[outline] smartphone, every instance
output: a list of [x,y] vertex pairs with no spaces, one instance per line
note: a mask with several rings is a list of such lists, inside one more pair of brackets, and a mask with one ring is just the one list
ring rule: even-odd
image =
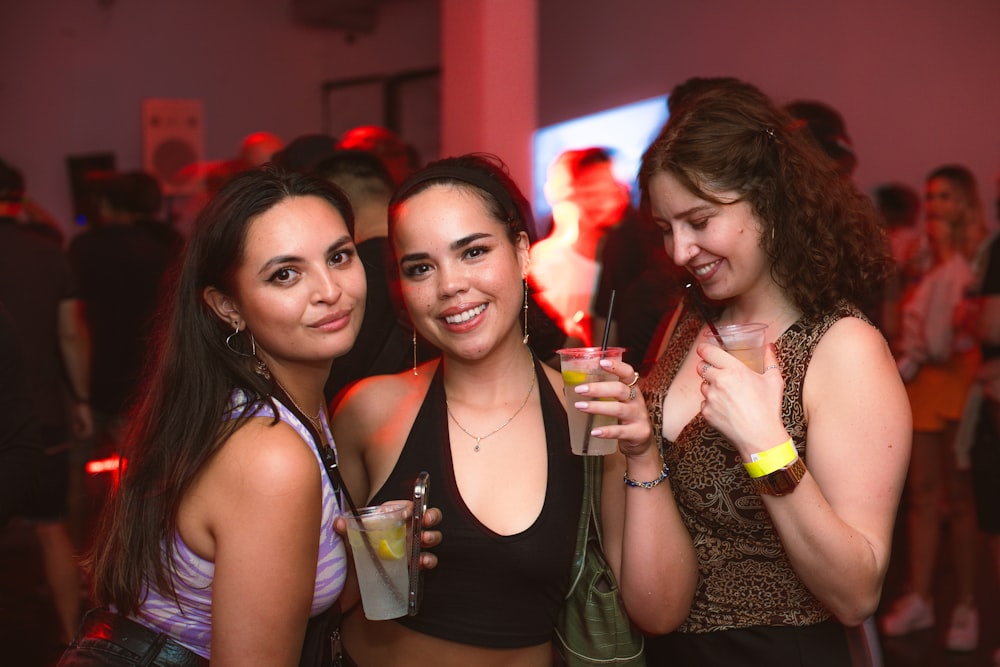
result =
[[429,489],[429,474],[425,471],[419,474],[415,480],[413,494],[413,508],[411,520],[412,526],[409,565],[409,588],[408,615],[413,616],[418,613],[422,597],[422,571],[420,567],[421,541],[423,516],[427,508]]

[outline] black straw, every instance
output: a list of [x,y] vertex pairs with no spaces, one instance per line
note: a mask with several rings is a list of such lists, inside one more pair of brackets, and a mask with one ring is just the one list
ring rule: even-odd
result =
[[713,336],[716,340],[718,344],[723,350],[727,350],[722,337],[712,320],[700,290],[693,280],[687,279],[684,284],[684,286],[696,307],[708,326]]
[[[601,359],[606,358],[607,349],[615,297],[615,290],[611,290],[610,295],[608,312],[606,321],[604,331],[601,349]],[[588,454],[591,436],[590,431],[593,429],[594,415],[589,412],[586,424],[582,449],[583,456]]]

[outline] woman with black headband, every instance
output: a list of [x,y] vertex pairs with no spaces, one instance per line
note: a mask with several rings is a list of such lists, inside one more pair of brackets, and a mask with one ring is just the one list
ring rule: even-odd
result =
[[[539,362],[528,345],[527,297],[529,205],[499,162],[490,156],[470,155],[435,162],[402,183],[390,206],[389,237],[399,275],[400,293],[418,334],[441,350],[441,357],[396,375],[370,378],[354,386],[339,405],[333,421],[346,483],[354,496],[376,502],[398,496],[420,470],[430,471],[433,503],[444,511],[438,569],[426,573],[420,614],[390,622],[370,622],[358,611],[348,614],[341,625],[348,665],[551,665],[553,627],[568,588],[583,487],[583,460],[570,452],[560,373]],[[623,425],[607,428],[610,437],[648,436],[648,427],[641,398],[620,403]],[[634,378],[631,368],[619,361],[609,370],[627,382]],[[602,389],[623,398],[631,393],[621,382],[609,382]]]

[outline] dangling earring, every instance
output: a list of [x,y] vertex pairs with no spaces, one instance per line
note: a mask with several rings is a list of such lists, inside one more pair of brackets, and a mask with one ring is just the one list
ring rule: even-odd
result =
[[255,351],[256,351],[254,338],[252,333],[250,334],[252,345],[253,355],[255,359],[255,372],[266,380],[271,380],[271,375],[269,369],[264,361],[256,357]]
[[417,336],[414,328],[412,342],[413,340],[413,373],[416,377],[418,375],[417,366]]
[[252,351],[250,354],[244,353],[237,349],[233,344],[233,340],[240,332],[239,323],[234,319],[233,324],[235,331],[226,338],[225,344],[231,351],[240,356],[252,357],[255,356],[255,345],[251,334],[252,347]]
[[528,290],[527,281],[523,279],[523,341],[522,339],[523,344],[527,345],[529,340],[528,323]]

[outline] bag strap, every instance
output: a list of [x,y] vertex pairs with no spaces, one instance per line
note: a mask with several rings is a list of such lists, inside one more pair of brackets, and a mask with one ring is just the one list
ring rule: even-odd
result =
[[595,512],[595,497],[594,493],[595,481],[599,484],[599,480],[595,480],[595,466],[603,461],[603,457],[595,456],[584,456],[584,479],[583,492],[574,558],[569,587],[566,594],[566,599],[570,598],[583,573],[587,547],[590,536],[590,527],[596,524],[598,539],[600,541],[599,522],[594,522]]

